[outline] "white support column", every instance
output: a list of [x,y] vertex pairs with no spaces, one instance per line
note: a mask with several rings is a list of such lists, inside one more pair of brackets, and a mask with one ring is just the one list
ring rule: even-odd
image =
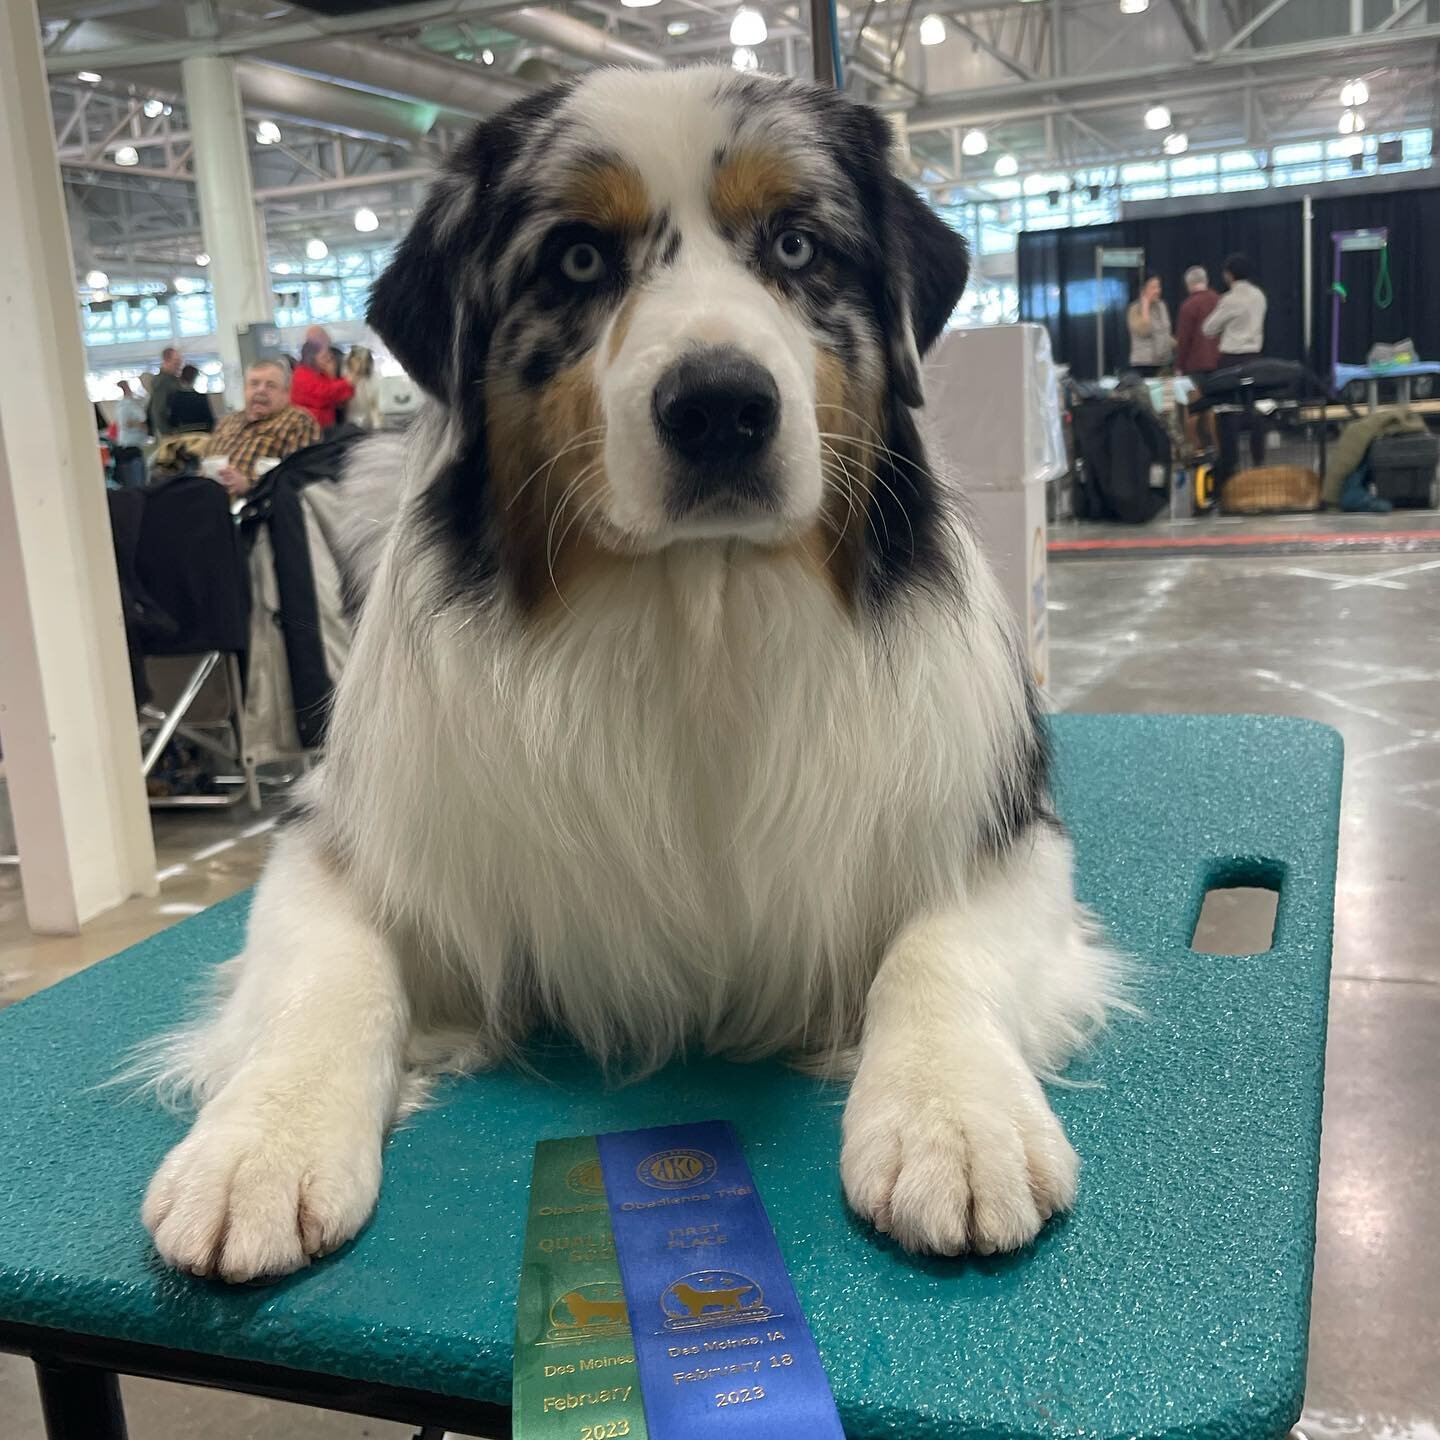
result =
[[50,102],[35,0],[5,0],[0,6],[0,225],[0,330],[9,359],[0,389],[0,741],[19,848],[22,885],[29,923],[39,933],[73,933],[87,920],[134,894],[156,892],[155,865],[108,513],[85,370],[70,238],[54,146]]
[[248,137],[233,60],[219,56],[196,56],[185,59],[181,66],[205,248],[211,257],[210,275],[214,294],[220,357],[223,363],[227,400],[231,408],[240,408],[243,379],[236,332],[240,326],[269,322],[273,317],[273,301],[262,224],[257,209],[249,160]]

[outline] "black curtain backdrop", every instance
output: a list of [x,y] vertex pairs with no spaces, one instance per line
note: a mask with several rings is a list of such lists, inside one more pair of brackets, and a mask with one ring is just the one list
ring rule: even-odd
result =
[[1129,273],[1108,271],[1102,293],[1097,298],[1095,278],[1095,248],[1135,245],[1124,226],[1115,224],[1020,234],[1018,241],[1017,267],[1021,319],[1046,325],[1056,360],[1069,365],[1074,376],[1084,379],[1095,378],[1097,309],[1105,327],[1105,347],[1110,369],[1128,357],[1128,335],[1124,318],[1129,299]]
[[1423,283],[1422,258],[1440,242],[1440,187],[1377,195],[1356,195],[1314,200],[1314,342],[1311,356],[1303,356],[1303,217],[1300,197],[1282,203],[1119,222],[1107,225],[1021,234],[1017,260],[1021,319],[1046,325],[1056,357],[1079,379],[1095,379],[1095,334],[1097,299],[1105,328],[1107,360],[1112,371],[1129,357],[1124,312],[1131,298],[1129,272],[1109,271],[1102,294],[1097,297],[1094,274],[1096,246],[1140,247],[1145,251],[1147,268],[1160,274],[1172,317],[1184,297],[1182,274],[1192,264],[1205,265],[1217,290],[1225,256],[1238,251],[1250,256],[1269,302],[1264,353],[1279,359],[1308,359],[1322,376],[1329,370],[1332,230],[1387,226],[1395,300],[1389,311],[1378,311],[1372,300],[1379,256],[1369,253],[1346,255],[1342,276],[1352,297],[1342,311],[1341,360],[1360,364],[1372,343],[1412,336],[1422,357],[1440,359],[1440,282]]

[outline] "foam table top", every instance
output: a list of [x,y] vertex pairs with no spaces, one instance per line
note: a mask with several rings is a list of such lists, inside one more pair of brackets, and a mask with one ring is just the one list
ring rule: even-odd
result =
[[[1140,958],[1142,1019],[1121,1020],[1071,1075],[1096,1085],[1055,1091],[1055,1104],[1085,1164],[1078,1207],[1022,1255],[1005,1258],[918,1262],[852,1219],[836,1176],[842,1096],[780,1066],[694,1062],[628,1088],[607,1089],[580,1060],[556,1054],[542,1060],[545,1081],[509,1071],[461,1081],[387,1145],[385,1184],[373,1224],[345,1250],[276,1285],[231,1289],[167,1272],[154,1257],[136,1213],[149,1174],[185,1123],[99,1082],[113,1073],[120,1051],[180,1016],[212,967],[240,947],[247,897],[223,904],[0,1014],[0,1340],[6,1322],[242,1359],[477,1400],[508,1403],[514,1310],[532,1150],[537,1139],[723,1116],[737,1127],[819,1345],[852,1440],[950,1440],[1010,1436],[1183,1436],[1243,1440],[1283,1434],[1300,1412],[1305,1368],[1340,779],[1339,737],[1306,721],[1217,717],[1057,717],[1057,804],[1077,843],[1081,895],[1101,913],[1116,943]],[[1205,957],[1187,949],[1206,885],[1258,882],[1281,889],[1273,948],[1261,957]]]
[[1338,390],[1353,382],[1397,378],[1440,375],[1440,363],[1416,361],[1398,364],[1380,365],[1355,365],[1339,363],[1335,366],[1335,385]]

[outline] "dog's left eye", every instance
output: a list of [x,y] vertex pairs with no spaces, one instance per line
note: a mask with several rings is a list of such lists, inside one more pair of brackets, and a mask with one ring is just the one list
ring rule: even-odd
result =
[[803,270],[811,264],[815,256],[816,247],[813,238],[803,230],[787,229],[777,236],[772,247],[773,258],[783,268],[793,271]]
[[560,269],[566,278],[576,284],[593,284],[605,277],[607,269],[606,261],[595,244],[581,241],[571,245],[561,256]]

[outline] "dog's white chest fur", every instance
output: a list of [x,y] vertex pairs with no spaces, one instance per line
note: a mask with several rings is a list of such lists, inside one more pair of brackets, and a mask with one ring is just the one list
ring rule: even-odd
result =
[[[405,631],[378,625],[361,634],[363,688],[343,688],[325,800],[343,815],[360,878],[421,936],[419,964],[429,949],[476,974],[483,1010],[511,1022],[516,993],[533,995],[595,1051],[659,1058],[687,1038],[742,1053],[828,1046],[856,1020],[855,1001],[900,917],[962,888],[986,775],[994,769],[995,707],[1012,705],[1001,648],[976,650],[938,610],[923,617],[925,644],[903,630],[880,643],[844,611],[822,576],[803,560],[729,542],[680,545],[591,579],[582,602],[523,634],[500,617],[458,627],[441,616],[429,664],[407,651]],[[351,718],[393,689],[412,696],[407,708]]]

